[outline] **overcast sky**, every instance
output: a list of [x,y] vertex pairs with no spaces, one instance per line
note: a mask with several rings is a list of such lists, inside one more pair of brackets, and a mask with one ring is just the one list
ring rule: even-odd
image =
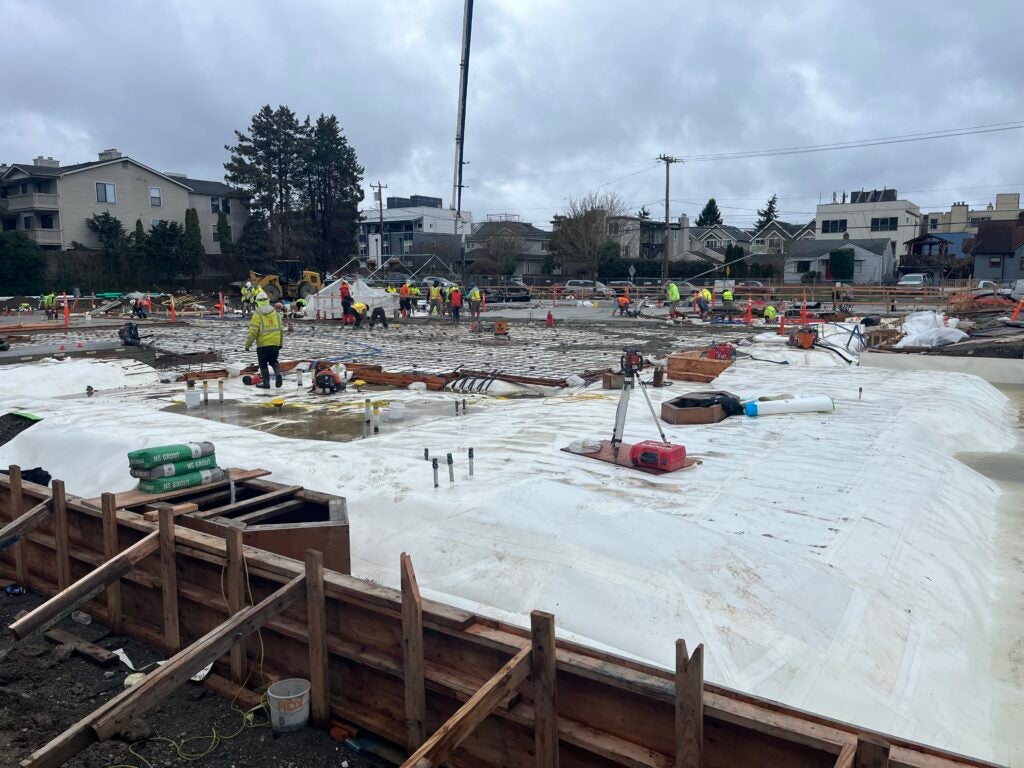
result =
[[[1022,0],[767,2],[763,0],[476,0],[467,116],[464,207],[479,221],[490,213],[515,213],[544,227],[569,197],[593,190],[618,192],[633,210],[645,203],[655,217],[663,216],[664,174],[653,160],[661,152],[682,156],[820,144],[1024,120],[1024,54],[1018,42],[1024,16]],[[387,194],[441,196],[450,204],[462,0],[292,0],[198,1],[0,0],[4,94],[0,116],[0,161],[24,162],[41,153],[69,163],[95,159],[96,151],[113,146],[151,167],[222,179],[226,145],[261,105],[286,104],[300,114],[335,113],[366,170],[366,180],[387,183]],[[819,200],[837,191],[888,186],[930,211],[964,199],[981,207],[1001,191],[1024,191],[1024,130],[1015,130],[931,141],[781,157],[673,165],[672,214],[696,214],[707,197],[716,196],[728,223],[749,225],[767,196],[777,192],[784,219],[807,221]]]

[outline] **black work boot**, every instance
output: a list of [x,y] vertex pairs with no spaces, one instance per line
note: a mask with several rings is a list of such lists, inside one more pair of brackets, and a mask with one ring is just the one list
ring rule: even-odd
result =
[[281,373],[275,373],[275,384],[276,388],[281,388],[283,385],[283,377]]

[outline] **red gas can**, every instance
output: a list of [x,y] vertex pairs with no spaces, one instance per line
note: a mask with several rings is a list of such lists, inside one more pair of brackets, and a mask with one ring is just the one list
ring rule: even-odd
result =
[[630,451],[630,459],[634,466],[656,469],[668,472],[680,469],[686,464],[686,453],[685,446],[674,444],[668,444],[657,441],[643,441],[633,445]]

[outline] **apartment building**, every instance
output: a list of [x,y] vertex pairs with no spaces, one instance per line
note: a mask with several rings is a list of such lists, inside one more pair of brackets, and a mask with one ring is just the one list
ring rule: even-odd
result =
[[833,194],[833,202],[816,206],[815,238],[819,240],[862,240],[888,238],[892,243],[892,251],[898,256],[906,252],[906,243],[921,234],[922,216],[919,207],[910,201],[899,199],[897,190],[885,188],[879,190],[852,192],[847,199],[847,193],[843,191],[841,201]]
[[453,248],[457,251],[460,237],[471,234],[473,227],[472,213],[461,211],[461,219],[456,221],[455,210],[443,208],[442,198],[414,195],[408,198],[388,196],[385,208],[374,208],[361,211],[358,232],[359,255],[364,259],[378,263],[390,260],[410,265],[416,262],[413,256],[427,253],[435,255],[448,254]]
[[981,209],[973,209],[965,202],[954,203],[948,211],[944,211],[928,213],[925,217],[927,233],[964,233],[977,234],[979,225],[989,221],[1012,221],[1017,219],[1022,212],[1019,193],[998,193],[994,204],[990,203]]
[[156,171],[112,148],[99,153],[98,160],[65,166],[51,157],[37,156],[32,163],[14,163],[0,173],[0,225],[4,231],[20,231],[46,250],[67,250],[78,244],[90,248],[98,248],[100,244],[85,222],[94,215],[107,212],[121,221],[127,231],[132,231],[139,220],[147,230],[158,221],[175,221],[183,226],[187,208],[196,208],[200,220],[204,250],[211,254],[220,254],[216,231],[219,212],[225,212],[235,240],[240,235],[248,217],[247,199],[244,194],[220,182],[192,179],[183,174]]

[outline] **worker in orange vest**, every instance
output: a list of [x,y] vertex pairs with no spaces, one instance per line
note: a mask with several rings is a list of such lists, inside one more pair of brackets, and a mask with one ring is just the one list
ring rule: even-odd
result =
[[402,318],[409,317],[412,313],[412,301],[410,293],[410,282],[407,280],[399,289],[400,302],[399,303]]
[[462,303],[462,297],[460,289],[458,285],[453,285],[450,289],[448,299],[453,321],[455,323],[459,323],[460,319],[460,314]]

